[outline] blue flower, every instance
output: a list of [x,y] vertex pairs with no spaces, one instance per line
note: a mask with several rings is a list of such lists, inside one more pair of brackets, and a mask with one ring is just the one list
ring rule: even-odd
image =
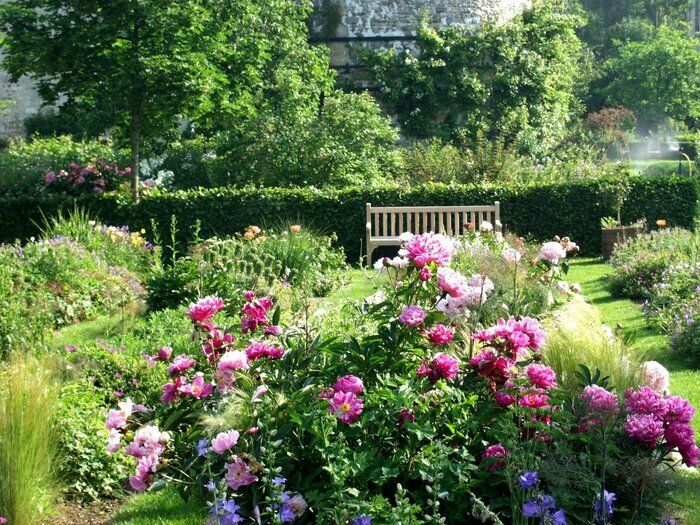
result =
[[283,477],[275,477],[272,479],[272,483],[275,485],[280,486],[285,484],[287,480]]
[[243,522],[244,520],[237,512],[240,508],[233,499],[226,500],[225,498],[221,501],[217,501],[214,507],[210,509],[210,514],[212,517],[214,522],[223,525],[237,525]]
[[564,510],[560,509],[550,516],[553,518],[553,525],[566,525],[567,522]]
[[523,508],[523,515],[526,517],[539,517],[541,514],[541,509],[539,503],[533,500],[528,502],[524,503]]
[[[616,499],[616,494],[608,491],[604,489],[604,509],[605,515],[609,517],[613,514],[613,506]],[[596,517],[601,517],[601,508],[600,493],[596,498],[594,506]]]
[[372,525],[372,520],[371,516],[363,515],[356,518],[352,521],[351,525]]
[[198,457],[205,456],[207,453],[209,441],[209,440],[205,438],[200,440],[199,440],[197,445]]
[[541,495],[534,499],[524,503],[522,511],[524,516],[530,518],[540,518],[540,525],[567,525],[566,517],[563,509],[556,509],[556,501],[551,495]]
[[525,491],[533,488],[537,485],[538,479],[538,471],[527,471],[518,477],[519,484],[520,482],[521,488]]

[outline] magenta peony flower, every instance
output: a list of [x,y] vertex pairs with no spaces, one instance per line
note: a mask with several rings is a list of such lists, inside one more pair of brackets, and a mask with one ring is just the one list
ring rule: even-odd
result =
[[442,324],[439,324],[434,327],[428,332],[428,338],[433,344],[440,345],[448,344],[452,340],[454,335],[452,329]]
[[267,297],[256,298],[254,292],[246,292],[245,295],[247,301],[242,310],[241,324],[243,333],[254,333],[259,325],[269,325],[270,321],[267,315],[268,311],[273,307],[273,302]]
[[406,326],[411,327],[417,326],[423,322],[426,316],[425,311],[419,306],[406,306],[403,310],[399,317],[399,321]]
[[189,308],[188,315],[193,322],[201,322],[206,321],[212,318],[214,314],[223,309],[224,305],[222,300],[215,296],[208,296],[201,299],[196,303],[191,303]]
[[168,346],[164,346],[158,350],[157,356],[159,360],[163,361],[167,361],[172,356],[172,352],[173,352],[172,348]]
[[525,371],[530,382],[534,386],[546,389],[557,387],[556,377],[556,373],[548,366],[541,364],[530,364]]
[[619,411],[619,402],[616,395],[597,385],[590,385],[585,387],[580,398],[587,402],[587,407],[590,412],[601,414],[617,414]]
[[625,402],[625,407],[627,411],[633,414],[648,414],[653,416],[660,421],[664,420],[668,411],[668,406],[666,401],[662,395],[646,385],[636,390],[629,389],[624,392]]
[[272,360],[273,359],[281,358],[284,354],[283,348],[274,346],[263,342],[253,342],[246,348],[245,352],[249,360],[255,360],[265,358]]
[[451,356],[442,353],[435,356],[429,364],[425,362],[422,363],[416,372],[418,377],[427,377],[431,384],[435,384],[438,380],[443,379],[447,381],[452,381],[453,378],[456,377],[459,371],[459,361]]
[[195,365],[196,361],[185,354],[181,354],[181,355],[174,358],[171,364],[167,367],[168,374],[172,376],[181,375],[187,370]]
[[356,395],[361,394],[364,388],[363,383],[361,379],[353,375],[346,375],[341,377],[340,377],[332,387],[334,392],[352,393]]
[[217,365],[217,369],[219,372],[240,370],[247,370],[249,369],[247,353],[243,351],[228,351],[222,355]]
[[247,463],[237,456],[232,463],[225,464],[226,473],[225,476],[226,485],[233,490],[238,490],[241,486],[246,486],[258,481],[258,477],[252,474]]
[[414,236],[406,242],[404,246],[408,259],[412,260],[416,268],[421,268],[426,265],[434,262],[437,266],[443,266],[448,265],[451,259],[452,244],[448,237],[438,234],[432,232]]
[[[482,460],[487,460],[491,458],[505,458],[508,454],[504,447],[500,444],[496,444],[488,447],[482,455]],[[491,462],[487,468],[487,472],[492,472],[497,469],[503,468],[505,465],[505,461],[499,461]]]
[[328,411],[337,415],[339,420],[347,424],[350,424],[358,418],[362,412],[363,406],[363,400],[357,397],[351,392],[336,392],[329,401]]
[[690,401],[675,395],[674,396],[670,396],[665,399],[666,405],[666,411],[665,418],[667,422],[672,423],[676,422],[683,423],[690,423],[693,418],[695,413],[695,408],[688,402]]
[[511,405],[515,403],[515,398],[513,395],[501,390],[499,390],[494,393],[494,397],[498,405],[502,408],[506,408]]
[[420,270],[419,275],[419,279],[423,281],[427,281],[431,279],[432,277],[432,273],[429,267],[425,266]]
[[648,447],[653,448],[657,446],[659,440],[664,434],[663,423],[655,418],[652,414],[639,413],[637,414],[628,415],[624,428],[627,435],[631,438],[638,441]]
[[235,430],[229,430],[229,431],[220,433],[211,441],[211,450],[217,454],[222,455],[236,445],[240,436],[239,432]]

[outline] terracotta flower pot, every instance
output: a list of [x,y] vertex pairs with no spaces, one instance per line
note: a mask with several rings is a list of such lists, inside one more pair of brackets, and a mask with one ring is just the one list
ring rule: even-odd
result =
[[602,252],[604,260],[609,260],[613,252],[615,245],[636,237],[643,233],[643,228],[640,226],[620,226],[622,227],[608,228],[602,228]]

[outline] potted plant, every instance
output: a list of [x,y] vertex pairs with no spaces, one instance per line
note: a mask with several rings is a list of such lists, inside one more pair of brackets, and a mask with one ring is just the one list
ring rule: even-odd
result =
[[604,183],[603,187],[604,195],[615,212],[617,217],[604,217],[601,219],[602,241],[602,252],[604,260],[609,260],[616,244],[620,244],[628,239],[636,237],[644,231],[644,220],[640,220],[628,226],[623,225],[621,214],[623,206],[630,192],[630,187],[626,170],[622,169],[616,172],[614,178]]

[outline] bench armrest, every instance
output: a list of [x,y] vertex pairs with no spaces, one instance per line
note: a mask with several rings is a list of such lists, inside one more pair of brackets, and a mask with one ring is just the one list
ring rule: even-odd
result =
[[366,224],[366,230],[367,232],[371,232],[371,222],[368,221]]

